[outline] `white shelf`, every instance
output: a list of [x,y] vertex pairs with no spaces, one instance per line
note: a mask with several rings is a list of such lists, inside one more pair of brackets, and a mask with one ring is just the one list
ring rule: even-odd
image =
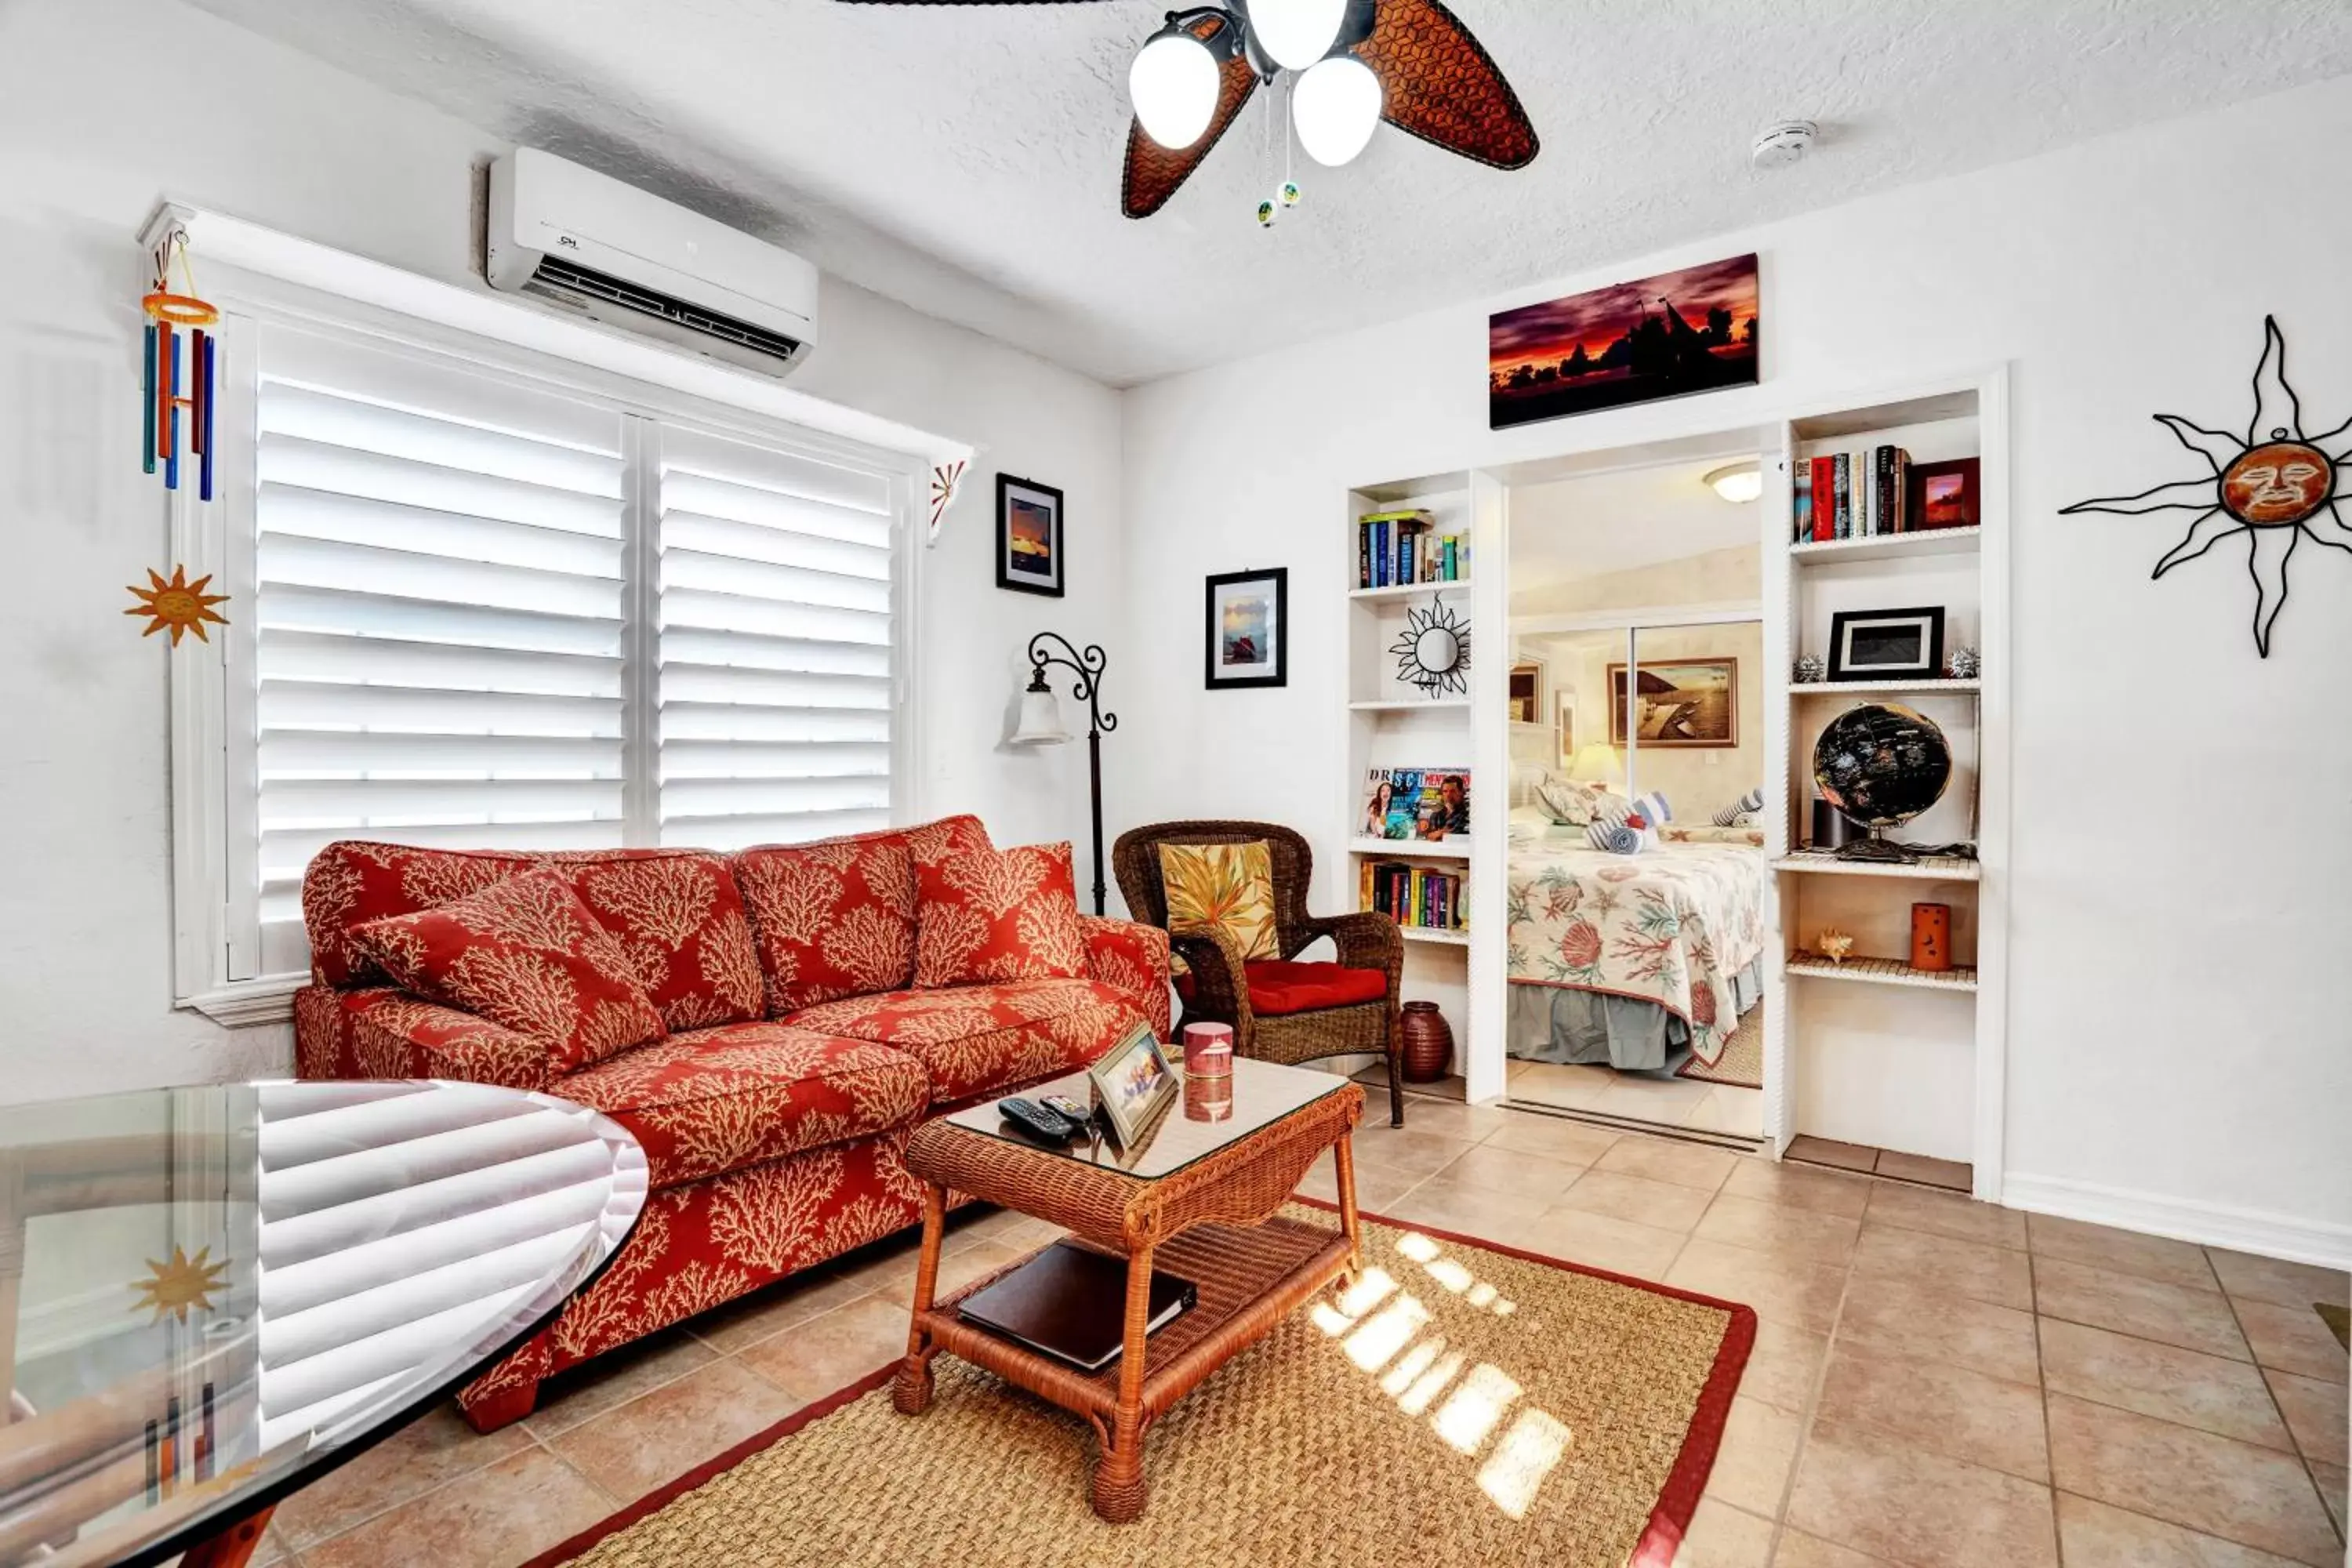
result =
[[1468,860],[1472,852],[1467,840],[1390,839],[1360,836],[1350,841],[1351,852],[1393,858],[1417,858]]
[[1968,858],[1930,856],[1910,862],[1843,859],[1828,851],[1799,850],[1772,862],[1776,869],[1801,873],[1893,878],[1946,881],[1977,881],[1981,874],[1979,861]]
[[1391,712],[1430,710],[1465,710],[1471,706],[1467,696],[1456,698],[1373,700],[1349,701],[1349,710],[1360,712]]
[[1920,556],[1976,552],[1979,547],[1981,527],[1971,526],[1830,541],[1792,542],[1789,552],[1798,563],[1871,561],[1906,556]]
[[1351,600],[1372,601],[1396,599],[1424,593],[1466,592],[1471,587],[1471,578],[1465,577],[1457,579],[1354,589],[1348,595]]
[[1929,678],[1912,679],[1852,679],[1791,684],[1789,689],[1791,696],[1823,695],[1895,691],[1974,693],[1981,690],[1981,679]]
[[1945,971],[1923,971],[1898,960],[1850,956],[1842,964],[1818,953],[1790,953],[1785,965],[1788,974],[1828,980],[1954,992],[1974,993],[1978,988],[1977,971],[1969,967],[1957,967]]
[[1400,931],[1404,940],[1465,950],[1470,941],[1466,931],[1452,931],[1401,925]]

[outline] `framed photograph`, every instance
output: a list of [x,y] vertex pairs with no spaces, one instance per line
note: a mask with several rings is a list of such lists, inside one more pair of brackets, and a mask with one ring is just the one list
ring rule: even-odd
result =
[[1940,679],[1943,657],[1944,609],[1938,606],[1873,611],[1837,612],[1833,615],[1828,671],[1831,680],[1920,679]]
[[999,472],[997,477],[996,584],[1002,588],[1058,597],[1065,595],[1064,496],[1060,489]]
[[1097,1104],[1113,1139],[1125,1148],[1150,1129],[1178,1089],[1178,1079],[1161,1047],[1148,1026],[1139,1024],[1087,1069]]
[[1626,405],[1758,383],[1759,316],[1758,258],[1753,253],[1494,314],[1489,324],[1489,427],[1496,429]]
[[1286,567],[1207,577],[1205,643],[1207,689],[1283,687],[1286,682]]
[[1913,465],[1909,470],[1908,512],[1914,531],[1976,526],[1981,522],[1979,498],[1979,458],[1969,458],[1942,462]]
[[1513,666],[1509,675],[1508,694],[1512,722],[1534,725],[1544,721],[1546,661],[1529,658]]
[[[1642,748],[1735,748],[1738,743],[1737,697],[1738,682],[1736,657],[1645,660],[1639,664],[1634,721],[1635,733]],[[1610,745],[1622,749],[1627,745],[1627,666],[1615,662],[1610,665]]]

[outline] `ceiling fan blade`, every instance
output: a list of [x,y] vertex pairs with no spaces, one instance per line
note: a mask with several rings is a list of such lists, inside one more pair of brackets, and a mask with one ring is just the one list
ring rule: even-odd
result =
[[[1221,64],[1219,100],[1207,131],[1190,148],[1171,151],[1152,141],[1137,121],[1130,123],[1122,183],[1122,210],[1129,218],[1141,219],[1160,210],[1233,124],[1259,82],[1244,50],[1237,49]],[[1196,36],[1210,37],[1226,23],[1215,17],[1192,25]]]
[[1383,118],[1397,128],[1452,153],[1501,169],[1518,169],[1531,163],[1540,149],[1536,132],[1514,91],[1482,46],[1439,0],[1378,0],[1372,32],[1349,51],[1379,76],[1387,95]]

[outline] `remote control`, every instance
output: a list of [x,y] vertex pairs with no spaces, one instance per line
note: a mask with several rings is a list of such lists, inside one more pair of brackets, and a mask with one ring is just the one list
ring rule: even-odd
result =
[[1067,1096],[1055,1094],[1037,1097],[1047,1109],[1059,1114],[1082,1130],[1091,1121],[1090,1109]]
[[999,1102],[1000,1115],[1018,1131],[1044,1142],[1057,1145],[1069,1142],[1074,1130],[1069,1121],[1059,1113],[1025,1098],[1011,1098]]

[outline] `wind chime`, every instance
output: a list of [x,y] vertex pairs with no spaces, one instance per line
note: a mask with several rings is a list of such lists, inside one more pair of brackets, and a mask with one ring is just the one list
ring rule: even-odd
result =
[[[195,460],[198,499],[208,502],[214,498],[214,416],[218,337],[206,330],[218,322],[218,310],[195,294],[185,231],[175,226],[154,249],[152,281],[141,304],[146,316],[143,386],[145,407],[142,468],[150,475],[162,469],[167,489],[179,489],[183,447],[181,415],[186,409],[185,454]],[[176,262],[184,291],[173,289],[171,274]]]

